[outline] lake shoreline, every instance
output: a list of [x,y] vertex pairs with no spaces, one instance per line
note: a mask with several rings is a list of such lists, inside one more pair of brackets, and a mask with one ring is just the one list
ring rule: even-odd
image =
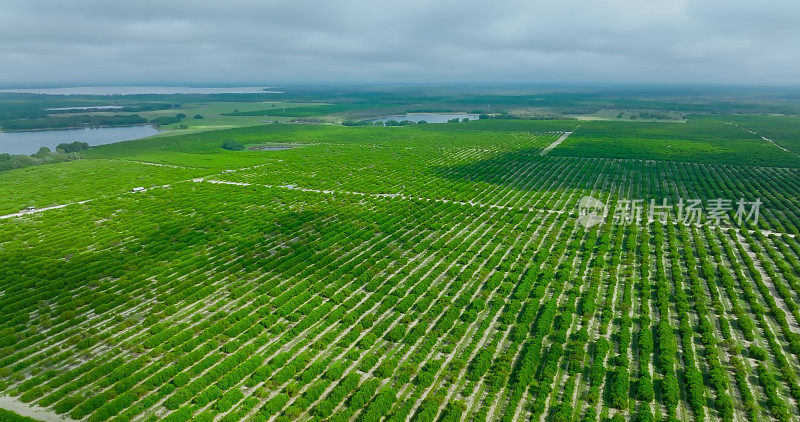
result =
[[96,129],[105,128],[137,127],[140,126],[151,126],[157,129],[155,125],[151,123],[143,123],[139,124],[117,125],[99,125],[85,126],[87,125],[79,126],[64,127],[52,128],[41,128],[21,130],[12,130],[0,129],[0,133],[16,133],[39,132],[66,130]]
[[95,146],[150,137],[164,132],[156,126],[151,124],[142,124],[140,125],[108,126],[94,127],[65,128],[41,130],[0,132],[0,153],[7,153],[13,155],[33,155],[42,147],[46,147],[53,151],[60,143],[68,143],[76,141],[85,142],[91,146]]

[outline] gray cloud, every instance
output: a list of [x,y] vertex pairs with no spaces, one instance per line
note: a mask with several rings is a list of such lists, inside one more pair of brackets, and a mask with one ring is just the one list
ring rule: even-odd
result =
[[275,84],[290,82],[626,82],[800,83],[800,57],[795,46],[800,45],[800,3],[786,0],[757,3],[741,0],[648,0],[477,1],[465,0],[384,2],[363,0],[259,1],[254,0],[190,1],[6,0],[0,14],[0,85],[79,83],[155,83],[252,82]]

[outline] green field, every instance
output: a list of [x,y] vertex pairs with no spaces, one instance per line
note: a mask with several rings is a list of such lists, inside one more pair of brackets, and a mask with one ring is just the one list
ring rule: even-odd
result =
[[323,116],[331,114],[375,108],[374,104],[330,104],[311,106],[300,106],[287,108],[281,104],[277,104],[269,109],[264,109],[229,113],[230,116],[269,116],[292,117],[310,117]]
[[[357,421],[552,420],[797,420],[800,416],[800,177],[800,145],[796,117],[689,115],[687,123],[500,119],[394,127],[348,127],[329,124],[261,124],[262,116],[327,118],[352,106],[287,104],[286,116],[259,101],[183,104],[185,115],[204,114],[202,123],[155,137],[90,148],[79,160],[0,172],[0,215],[11,215],[26,207],[65,207],[0,218],[0,393],[78,421],[124,421],[353,420]],[[649,199],[675,204],[683,198],[761,201],[760,219],[739,224],[730,209],[718,225],[706,214],[697,225],[649,220]],[[587,194],[609,206],[609,217],[589,228],[580,223],[578,205]],[[642,215],[626,224],[613,224],[619,200],[646,199]],[[273,151],[226,151],[219,146],[228,138],[248,146],[283,145],[293,148]],[[566,132],[573,133],[547,153],[543,152]],[[149,111],[154,117],[176,111]]]
[[800,154],[800,119],[796,116],[726,116],[725,121],[736,127],[757,138],[765,137],[796,154]]
[[[274,94],[220,95],[134,95],[109,97],[101,96],[33,96],[22,94],[0,94],[0,130],[36,130],[56,128],[82,127],[86,125],[101,126],[115,126],[146,123],[155,119],[176,116],[179,112],[187,116],[179,122],[162,125],[161,129],[170,132],[179,130],[183,133],[262,125],[264,120],[277,121],[288,121],[303,117],[325,115],[329,112],[309,113],[309,110],[330,107],[324,103],[305,100],[297,101],[274,99]],[[88,107],[109,105],[125,108],[111,111],[85,110],[62,111],[49,109],[63,107]],[[259,111],[276,110],[276,115],[268,119],[263,118],[268,114]],[[289,112],[295,108],[299,112]]]
[[800,156],[783,150],[753,134],[727,123],[730,119],[723,117],[690,119],[686,124],[594,121],[582,122],[579,128],[552,154],[564,156],[593,157],[680,161],[738,165],[799,167],[800,163]]
[[[182,104],[180,109],[159,110],[139,113],[143,117],[149,120],[164,116],[173,116],[179,112],[188,116],[181,123],[173,124],[162,127],[165,132],[158,136],[170,135],[177,133],[190,133],[204,131],[263,125],[265,121],[287,122],[302,115],[302,113],[289,113],[289,110],[298,109],[312,109],[324,105],[316,104],[285,102],[226,102],[207,102],[195,103],[191,102]],[[258,111],[265,107],[273,107],[288,111],[285,115],[267,118]],[[197,115],[203,116],[202,120],[193,118]],[[186,129],[179,128],[181,124],[189,127]],[[109,113],[92,113],[100,115]],[[234,113],[234,110],[239,110],[239,113]]]
[[570,116],[580,120],[589,120],[587,121],[602,120],[625,121],[632,122],[685,122],[684,116],[680,113],[673,111],[626,109],[606,109],[604,108],[590,114]]

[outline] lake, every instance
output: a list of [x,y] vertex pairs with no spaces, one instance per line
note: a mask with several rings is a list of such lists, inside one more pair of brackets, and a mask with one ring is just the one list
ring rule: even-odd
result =
[[56,145],[76,141],[86,142],[91,146],[106,144],[142,138],[157,134],[160,130],[148,125],[136,126],[55,130],[16,132],[0,132],[0,153],[7,153],[19,155],[29,155],[37,152],[40,147],[45,146],[54,151]]
[[114,106],[109,105],[105,106],[95,106],[73,107],[69,107],[47,108],[44,110],[49,111],[67,111],[80,110],[87,111],[92,110],[99,111],[116,110],[123,109],[123,106]]
[[170,86],[98,86],[94,87],[73,87],[51,88],[14,88],[8,89],[0,88],[0,93],[26,93],[56,95],[118,95],[165,94],[239,94],[260,93],[264,94],[281,93],[280,91],[274,91],[267,87],[192,87]]
[[445,123],[449,120],[456,118],[460,120],[467,118],[470,120],[477,120],[480,115],[474,114],[466,114],[460,113],[456,114],[446,113],[406,113],[408,114],[383,116],[378,118],[369,119],[366,121],[377,122],[384,122],[390,120],[394,120],[398,121],[407,120],[417,122],[424,120],[429,123]]

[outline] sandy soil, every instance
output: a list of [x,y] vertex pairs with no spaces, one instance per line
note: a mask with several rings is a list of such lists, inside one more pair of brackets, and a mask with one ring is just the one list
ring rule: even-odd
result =
[[[564,132],[561,137],[560,137],[555,141],[547,147],[540,152],[540,155],[545,156],[548,152],[556,147],[570,136],[573,132],[574,131],[569,131],[571,132]],[[580,127],[580,125],[577,126]]]
[[7,396],[0,396],[0,408],[12,411],[20,415],[21,415],[44,421],[62,421],[73,420],[67,417],[63,417],[47,409],[37,406],[24,403],[15,398]]

